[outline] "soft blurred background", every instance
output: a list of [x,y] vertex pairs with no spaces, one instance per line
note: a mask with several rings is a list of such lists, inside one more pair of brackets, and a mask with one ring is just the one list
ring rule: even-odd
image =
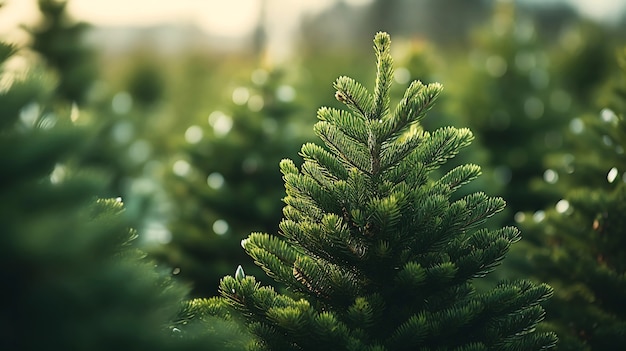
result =
[[[54,105],[97,129],[85,154],[85,162],[103,167],[112,180],[108,195],[121,198],[136,220],[141,245],[176,276],[193,287],[192,296],[215,296],[219,279],[242,264],[248,273],[265,279],[238,244],[252,231],[276,232],[281,216],[283,185],[277,164],[283,157],[297,160],[301,143],[316,140],[312,132],[319,106],[337,106],[331,82],[340,75],[349,75],[371,86],[374,77],[371,39],[378,30],[390,32],[396,65],[394,94],[398,97],[411,80],[440,81],[446,89],[442,99],[424,123],[429,129],[448,124],[473,129],[477,141],[454,162],[476,162],[483,167],[483,176],[465,191],[481,190],[506,198],[509,210],[494,221],[493,226],[543,220],[545,209],[560,201],[563,179],[567,177],[585,115],[600,115],[608,81],[617,70],[617,51],[626,43],[626,0],[521,1],[451,0],[228,0],[125,0],[6,0],[0,12],[0,37],[19,46],[22,54],[8,64],[17,69],[35,64],[45,67],[55,81]],[[523,268],[522,257],[505,273]],[[30,104],[22,112],[24,116],[39,106]]]
[[[471,128],[476,138],[473,144],[443,167],[442,173],[460,163],[478,163],[484,174],[455,196],[477,191],[504,197],[508,209],[486,224],[493,228],[512,224],[521,227],[524,239],[514,246],[500,268],[479,283],[479,288],[502,278],[524,277],[552,284],[557,296],[548,308],[548,320],[561,335],[561,350],[612,350],[626,343],[626,261],[623,212],[626,207],[626,175],[624,113],[626,106],[626,0],[300,0],[0,0],[0,41],[16,45],[0,44],[0,215],[0,264],[10,268],[4,320],[0,321],[2,340],[46,343],[49,338],[32,338],[30,315],[43,315],[41,329],[48,337],[69,341],[67,349],[111,349],[98,339],[116,340],[112,335],[145,339],[158,349],[182,349],[141,333],[129,333],[137,325],[160,327],[188,292],[167,287],[163,279],[184,283],[193,298],[216,296],[220,279],[242,265],[246,273],[274,285],[244,252],[239,243],[253,231],[276,233],[282,216],[283,183],[278,165],[282,157],[298,161],[301,144],[317,140],[312,130],[320,106],[341,107],[334,97],[333,80],[344,74],[372,87],[375,76],[372,38],[378,30],[391,33],[395,69],[393,97],[399,99],[412,79],[444,84],[444,93],[423,123],[428,130],[447,125]],[[152,261],[109,267],[111,249],[126,257],[135,233],[126,226],[138,229],[136,243]],[[95,197],[113,199],[97,204],[113,214],[94,222],[83,206]],[[153,261],[164,277],[152,279]],[[89,332],[94,338],[74,338]],[[13,345],[7,349],[30,349]]]

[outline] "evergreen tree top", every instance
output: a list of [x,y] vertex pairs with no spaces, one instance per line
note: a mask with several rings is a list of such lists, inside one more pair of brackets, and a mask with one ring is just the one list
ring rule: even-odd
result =
[[[433,172],[472,141],[470,130],[444,127],[428,133],[419,123],[443,89],[440,84],[411,83],[400,102],[391,109],[389,94],[393,73],[389,34],[380,32],[374,38],[377,70],[373,94],[352,78],[342,76],[335,81],[336,97],[348,107],[348,111],[324,107],[318,110],[318,121],[314,129],[326,148],[309,142],[300,149],[304,162],[300,168],[288,158],[279,163],[287,191],[279,235],[252,233],[241,245],[269,275],[289,287],[290,293],[280,294],[270,287],[261,287],[253,277],[238,269],[235,277],[225,277],[221,283],[222,303],[229,303],[247,320],[249,329],[259,338],[249,347],[256,350],[415,350],[539,350],[554,346],[555,334],[534,332],[535,325],[543,319],[543,309],[539,304],[553,293],[545,284],[535,285],[527,281],[503,282],[490,291],[477,293],[471,281],[489,273],[501,261],[511,245],[519,239],[519,231],[513,227],[490,230],[481,227],[486,219],[504,208],[504,200],[478,192],[454,200],[454,191],[480,175],[480,167],[472,164],[458,166],[437,179]],[[215,309],[217,302],[197,303],[197,309]]]

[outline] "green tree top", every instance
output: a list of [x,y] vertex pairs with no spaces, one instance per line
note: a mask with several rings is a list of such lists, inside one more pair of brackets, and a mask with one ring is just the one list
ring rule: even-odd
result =
[[543,308],[538,304],[552,294],[551,288],[526,281],[502,282],[489,291],[477,293],[471,280],[487,275],[502,260],[510,245],[519,239],[519,231],[512,226],[491,231],[481,227],[486,219],[504,208],[504,201],[479,192],[455,198],[455,190],[479,176],[481,168],[472,164],[460,165],[437,179],[431,173],[472,141],[470,130],[444,127],[428,133],[419,123],[443,89],[440,84],[411,83],[400,102],[394,108],[390,104],[389,94],[393,73],[389,34],[379,33],[373,39],[378,68],[373,93],[351,78],[343,76],[335,81],[336,98],[347,106],[348,110],[320,108],[315,131],[327,148],[311,143],[304,144],[301,150],[304,162],[299,169],[290,159],[280,163],[286,190],[284,217],[280,224],[279,236],[253,232],[241,245],[270,276],[288,286],[289,293],[277,293],[272,287],[262,286],[240,269],[220,282],[221,299],[197,304],[198,310],[215,308],[219,304],[230,304],[247,320],[249,329],[258,337],[249,349],[265,350],[541,350],[556,344],[555,334],[534,332],[535,325],[544,318]]
[[33,28],[26,28],[32,37],[32,49],[40,54],[44,59],[49,67],[55,70],[58,76],[57,94],[64,100],[81,104],[86,100],[89,89],[97,75],[97,69],[93,57],[95,51],[84,43],[84,35],[89,27],[87,23],[73,21],[68,15],[66,11],[68,0],[37,0],[38,6],[42,16],[41,22]]

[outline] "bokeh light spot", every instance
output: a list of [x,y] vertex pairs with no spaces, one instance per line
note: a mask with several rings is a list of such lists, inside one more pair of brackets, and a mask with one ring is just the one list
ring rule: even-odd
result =
[[264,106],[264,100],[262,96],[258,95],[254,95],[252,96],[251,96],[248,102],[248,107],[250,111],[257,112],[262,110]]
[[203,137],[203,132],[202,128],[196,125],[191,126],[186,129],[185,133],[185,139],[188,143],[193,144],[195,144],[201,141]]
[[228,224],[225,220],[219,219],[214,222],[212,228],[214,233],[218,235],[223,235],[227,233],[229,229],[229,225]]
[[558,201],[555,207],[555,208],[557,212],[562,214],[567,212],[569,210],[570,206],[569,202],[567,200],[563,199],[559,201]]
[[188,176],[191,170],[191,166],[187,161],[183,160],[177,160],[173,165],[173,172],[178,176],[183,177]]
[[543,177],[544,181],[545,181],[550,184],[554,184],[558,181],[559,177],[558,173],[555,171],[551,169],[548,169],[544,172]]
[[607,179],[609,183],[613,183],[617,177],[619,172],[617,168],[616,167],[612,167],[614,168],[611,168],[607,175]]
[[397,83],[402,84],[406,84],[410,81],[411,75],[410,71],[406,68],[404,67],[400,67],[395,70],[394,77],[394,79]]
[[250,98],[250,93],[248,89],[244,87],[238,87],[233,90],[232,97],[232,101],[237,105],[243,105],[247,103],[249,98]]
[[584,122],[579,118],[575,118],[570,121],[569,126],[570,131],[575,134],[581,134],[584,129]]
[[251,76],[251,80],[254,84],[258,85],[262,85],[266,83],[269,77],[269,74],[266,70],[262,69],[257,69],[252,72]]
[[296,91],[292,86],[288,85],[282,85],[278,87],[276,92],[276,96],[280,101],[285,102],[290,102],[294,100],[295,100],[296,95]]
[[220,137],[224,136],[229,133],[233,125],[233,121],[232,118],[226,115],[220,111],[215,111],[210,114],[208,119],[209,123],[213,128],[215,135]]
[[218,189],[222,187],[224,185],[225,181],[223,175],[218,172],[212,172],[207,178],[207,183],[210,188],[214,189]]
[[121,115],[129,113],[133,105],[133,101],[131,95],[127,92],[120,92],[115,94],[111,102],[111,106],[114,113]]

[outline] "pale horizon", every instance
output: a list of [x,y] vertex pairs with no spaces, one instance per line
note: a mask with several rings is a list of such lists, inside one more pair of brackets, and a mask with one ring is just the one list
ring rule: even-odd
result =
[[[68,11],[72,18],[89,23],[95,26],[126,26],[139,27],[166,24],[187,24],[196,26],[209,34],[227,38],[240,38],[251,33],[258,22],[261,11],[261,2],[266,1],[265,25],[268,32],[268,46],[284,51],[287,44],[296,30],[301,16],[306,13],[318,12],[332,5],[336,0],[220,0],[101,0],[69,0]],[[5,40],[18,41],[27,36],[19,26],[37,23],[37,0],[5,0],[5,5],[0,11],[0,34]],[[580,10],[583,15],[594,19],[609,20],[621,15],[626,7],[626,0],[567,0]],[[372,0],[343,0],[350,4],[366,4]],[[560,1],[558,0],[525,0],[532,2]]]

